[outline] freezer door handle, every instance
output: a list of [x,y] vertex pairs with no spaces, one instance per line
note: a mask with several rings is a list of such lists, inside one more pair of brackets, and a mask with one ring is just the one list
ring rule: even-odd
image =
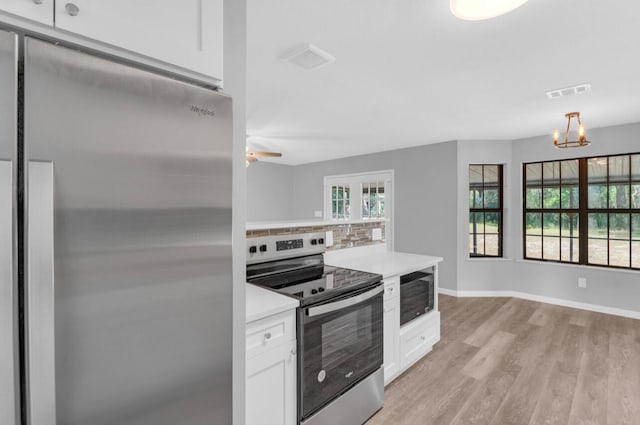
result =
[[0,376],[9,378],[0,382],[0,386],[7,386],[0,389],[0,423],[12,424],[17,423],[15,415],[15,385],[11,386],[11,376],[15,380],[14,369],[14,344],[15,314],[14,303],[15,297],[14,293],[13,250],[14,245],[13,228],[13,166],[12,161],[0,160]]
[[27,263],[26,270],[28,349],[27,389],[28,393],[28,425],[51,425],[56,423],[55,384],[54,305],[54,199],[53,189],[54,177],[53,162],[29,161],[27,180]]

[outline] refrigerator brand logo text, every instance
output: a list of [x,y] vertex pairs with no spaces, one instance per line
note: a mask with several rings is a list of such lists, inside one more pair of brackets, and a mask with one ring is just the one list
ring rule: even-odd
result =
[[202,107],[196,105],[192,105],[190,109],[191,109],[191,111],[196,113],[200,116],[215,116],[215,111]]

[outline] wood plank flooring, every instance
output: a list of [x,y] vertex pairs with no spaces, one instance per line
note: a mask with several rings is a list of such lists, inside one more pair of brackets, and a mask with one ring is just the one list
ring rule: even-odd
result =
[[536,425],[548,424],[567,425],[640,425],[640,320],[631,319],[511,298],[458,298],[440,295],[439,302],[441,313],[441,339],[433,351],[385,388],[384,408],[368,421],[367,425],[389,424],[398,425]]

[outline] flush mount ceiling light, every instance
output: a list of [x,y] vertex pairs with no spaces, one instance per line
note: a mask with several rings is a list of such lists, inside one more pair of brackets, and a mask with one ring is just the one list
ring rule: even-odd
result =
[[453,14],[460,19],[472,21],[490,19],[507,13],[523,5],[528,0],[450,0],[450,8]]
[[[553,134],[554,146],[558,148],[562,148],[583,147],[590,145],[590,141],[586,140],[586,134],[584,125],[581,122],[580,116],[580,112],[571,112],[564,115],[567,119],[567,126],[563,141],[559,141],[559,131],[555,130]],[[570,140],[571,123],[573,118],[575,118],[578,124],[578,128],[577,132],[578,138],[577,140]]]

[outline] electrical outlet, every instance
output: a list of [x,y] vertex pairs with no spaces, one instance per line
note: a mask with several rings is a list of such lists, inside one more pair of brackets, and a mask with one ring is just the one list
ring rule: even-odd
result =
[[318,218],[322,218],[323,215],[322,212],[323,211],[317,210],[315,211],[314,212],[314,217]]
[[325,238],[325,245],[326,247],[330,247],[333,246],[334,243],[333,238],[333,231],[326,231]]
[[581,288],[586,288],[587,286],[587,279],[583,277],[579,277],[578,280],[578,287]]

